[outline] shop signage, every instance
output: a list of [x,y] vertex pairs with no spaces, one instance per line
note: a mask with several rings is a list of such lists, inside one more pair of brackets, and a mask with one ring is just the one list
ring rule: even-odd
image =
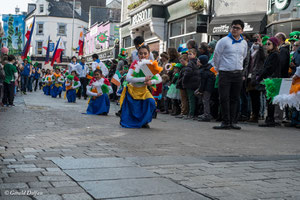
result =
[[99,57],[100,60],[113,59],[114,53],[113,55],[113,50],[109,50],[107,51],[106,51],[98,53]]
[[249,32],[254,30],[254,27],[247,23],[245,23],[244,30],[243,31],[245,32]]
[[213,34],[220,33],[228,33],[229,31],[229,26],[225,24],[226,25],[222,25],[214,27],[212,32]]
[[279,10],[284,10],[288,8],[291,2],[291,0],[269,0],[268,7],[268,14],[272,13],[272,6],[275,5],[275,7]]
[[101,33],[97,36],[97,40],[101,43],[105,43],[107,40],[107,35],[106,37],[105,33]]
[[149,9],[146,9],[132,16],[132,25],[136,25],[141,23],[151,18],[151,8],[147,8]]

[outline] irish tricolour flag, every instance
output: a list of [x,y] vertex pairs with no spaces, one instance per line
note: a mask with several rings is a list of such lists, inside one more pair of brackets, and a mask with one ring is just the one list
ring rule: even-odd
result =
[[119,71],[117,70],[113,77],[112,76],[111,83],[112,83],[118,87],[121,85],[121,80],[120,80],[122,76],[121,75]]
[[266,95],[268,99],[272,99],[273,100],[273,104],[278,104],[282,110],[285,106],[294,107],[299,110],[300,110],[300,79],[297,79],[292,85],[292,79],[290,78],[277,78],[269,79],[269,78],[264,80],[262,84],[264,84],[266,89]]

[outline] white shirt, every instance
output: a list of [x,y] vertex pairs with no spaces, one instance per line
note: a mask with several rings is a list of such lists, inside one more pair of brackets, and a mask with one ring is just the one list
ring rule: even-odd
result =
[[[145,86],[145,78],[147,77],[138,77],[140,78],[133,77],[134,70],[133,69],[129,69],[129,70],[126,77],[126,82],[127,80],[129,84],[130,82],[133,86],[137,87],[141,87]],[[162,82],[162,79],[160,75],[158,74],[154,75],[159,79],[157,80],[151,80],[151,84],[153,85],[158,84]]]
[[[103,78],[99,79],[101,80],[97,80],[91,84],[91,86],[89,85],[85,88],[87,88],[87,92],[86,92],[88,96],[97,96],[99,94],[103,94],[101,87],[101,86],[106,83],[104,83],[105,79]],[[113,90],[111,86],[109,84],[108,86],[109,90],[109,94],[112,94],[113,92]],[[98,93],[92,92],[92,90],[91,92],[92,88],[96,88]]]
[[108,69],[103,62],[100,61],[99,63],[95,61],[92,63],[92,69],[94,72],[97,68],[99,66],[102,72],[102,74],[104,77],[108,77],[107,76],[109,73]]
[[226,36],[217,42],[217,43],[214,54],[213,61],[216,71],[228,71],[243,70],[243,62],[247,55],[248,46],[246,41],[242,40],[241,42],[232,44],[234,42],[233,41],[230,37]]
[[68,71],[70,75],[71,73],[71,72],[75,70],[77,71],[75,72],[78,73],[78,71],[76,69],[76,65],[79,63],[72,63],[72,62],[68,64],[68,68],[69,70]]
[[[139,60],[138,54],[138,50],[134,49],[136,50],[132,51],[131,55],[132,59],[132,62],[136,61],[134,60]],[[149,60],[155,61],[154,60],[154,58],[152,53],[150,52]]]
[[79,62],[76,66],[76,69],[78,73],[80,78],[85,77],[87,77],[85,76],[89,73],[89,69],[86,64],[84,64],[84,68]]

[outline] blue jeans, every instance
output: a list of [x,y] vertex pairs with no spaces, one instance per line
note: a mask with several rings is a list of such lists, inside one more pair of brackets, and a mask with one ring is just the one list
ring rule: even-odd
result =
[[22,74],[21,79],[21,90],[22,92],[26,92],[26,90],[28,83],[29,77],[27,76],[23,76]]
[[33,88],[32,90],[32,86],[34,78],[35,77],[30,76],[29,78],[27,87],[28,91],[32,92]]

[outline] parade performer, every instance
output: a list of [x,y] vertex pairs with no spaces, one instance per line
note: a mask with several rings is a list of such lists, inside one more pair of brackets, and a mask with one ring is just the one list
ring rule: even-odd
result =
[[112,88],[110,84],[108,79],[104,78],[102,74],[102,71],[98,69],[97,68],[94,72],[94,77],[87,88],[87,95],[91,97],[90,98],[87,110],[87,114],[100,115],[107,115],[109,111],[110,105],[110,103],[108,95],[112,93]]
[[66,89],[65,98],[67,97],[69,103],[75,103],[76,101],[76,89],[80,87],[81,85],[79,80],[77,76],[76,78],[76,71],[72,71],[71,75],[69,75],[67,76],[67,80],[65,84],[66,85]]
[[59,95],[60,99],[61,98],[62,88],[64,82],[64,78],[60,71],[59,67],[58,66],[55,70],[55,72],[52,77],[53,83],[51,87],[53,88],[51,88],[52,92],[51,95],[54,99],[55,98]]
[[50,70],[47,70],[47,72],[45,76],[44,83],[45,84],[43,88],[44,94],[46,95],[50,95],[50,89],[52,88],[50,88],[52,84],[52,76]]
[[154,113],[156,108],[156,104],[154,99],[151,93],[146,86],[158,85],[162,80],[159,74],[162,70],[158,65],[157,61],[153,62],[149,60],[150,50],[148,45],[141,44],[138,50],[139,61],[134,61],[131,66],[126,77],[128,84],[124,89],[121,96],[120,100],[121,112],[121,119],[120,123],[122,127],[129,128],[149,128],[148,122],[149,124],[152,120],[152,117]]
[[77,64],[77,60],[76,56],[73,56],[72,59],[71,63],[68,64],[68,72],[70,75],[72,71],[76,70],[76,66],[78,63]]

